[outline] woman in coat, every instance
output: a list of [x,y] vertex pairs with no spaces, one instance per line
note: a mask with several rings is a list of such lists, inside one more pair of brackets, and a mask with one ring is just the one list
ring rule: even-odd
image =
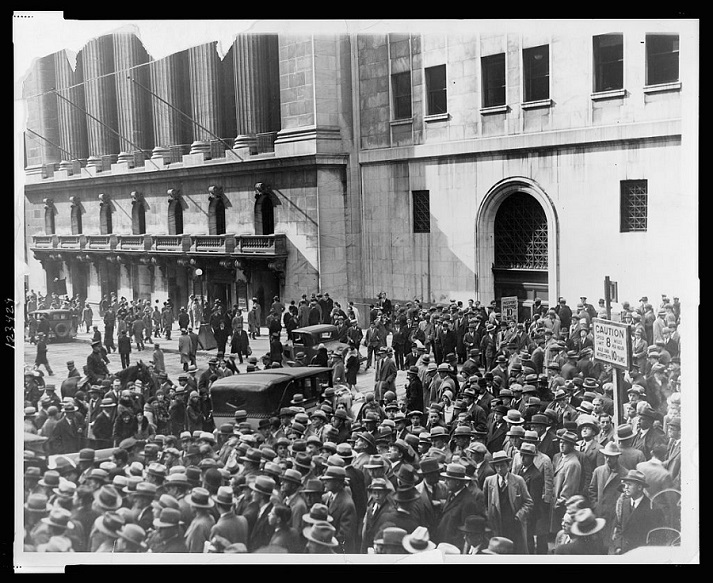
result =
[[345,361],[345,372],[346,382],[349,388],[353,395],[356,392],[357,376],[360,366],[360,362],[359,353],[354,343],[350,341],[348,352]]

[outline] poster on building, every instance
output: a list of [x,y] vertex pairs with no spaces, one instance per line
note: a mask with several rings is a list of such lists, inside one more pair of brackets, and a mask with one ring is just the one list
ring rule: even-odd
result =
[[631,343],[630,326],[626,324],[618,323],[605,320],[593,319],[594,351],[594,359],[603,362],[608,363],[617,368],[628,370],[631,362]]
[[511,321],[518,322],[518,296],[509,296],[501,298],[501,317],[503,321]]

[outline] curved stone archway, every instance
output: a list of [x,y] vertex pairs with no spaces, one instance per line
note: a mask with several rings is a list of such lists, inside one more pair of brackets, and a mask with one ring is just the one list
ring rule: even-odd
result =
[[499,182],[490,189],[481,202],[477,213],[475,238],[476,246],[476,295],[481,303],[486,304],[495,299],[495,277],[493,270],[495,255],[495,218],[502,203],[512,194],[522,192],[530,195],[542,206],[547,220],[548,234],[548,293],[550,305],[554,305],[559,296],[560,285],[559,278],[559,224],[556,210],[552,201],[545,191],[534,181],[525,177],[510,177]]

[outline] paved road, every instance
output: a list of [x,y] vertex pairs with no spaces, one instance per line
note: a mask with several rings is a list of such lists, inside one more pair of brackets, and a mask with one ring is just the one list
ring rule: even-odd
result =
[[[46,375],[46,382],[53,380],[58,387],[67,376],[66,362],[73,359],[80,373],[91,351],[90,344],[91,333],[79,332],[74,341],[62,342],[52,342],[48,344],[48,359],[54,374],[51,378]],[[179,331],[175,330],[170,341],[163,338],[153,339],[161,345],[168,376],[173,382],[177,382],[177,377],[183,371],[177,348]],[[362,367],[357,378],[357,389],[363,393],[373,390],[373,368],[365,372]],[[250,342],[253,354],[259,358],[269,352],[267,334],[264,328],[262,336]],[[138,352],[132,343],[131,364],[141,359],[147,361],[152,359],[153,345],[146,342],[146,349]],[[24,364],[31,366],[35,363],[36,345],[24,342]],[[206,369],[208,359],[217,352],[214,348],[212,351],[198,351],[196,362],[199,371]],[[113,353],[109,355],[110,363],[108,367],[111,373],[121,369],[119,353]],[[406,375],[405,371],[399,371],[397,378],[397,395],[402,396]],[[246,372],[247,364],[235,362],[241,372]],[[99,329],[103,331],[103,325],[99,325]],[[47,373],[42,366],[42,372]],[[361,347],[363,353],[366,348]]]

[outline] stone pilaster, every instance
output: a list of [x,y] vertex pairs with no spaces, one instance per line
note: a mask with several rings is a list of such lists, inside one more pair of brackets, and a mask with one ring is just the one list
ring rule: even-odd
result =
[[102,122],[101,124],[87,116],[87,129],[88,151],[90,156],[116,155],[120,150],[118,136],[111,130],[118,131],[118,122],[116,88],[114,76],[113,41],[112,36],[108,35],[89,41],[81,51],[81,58],[85,82],[84,87],[86,112]]

